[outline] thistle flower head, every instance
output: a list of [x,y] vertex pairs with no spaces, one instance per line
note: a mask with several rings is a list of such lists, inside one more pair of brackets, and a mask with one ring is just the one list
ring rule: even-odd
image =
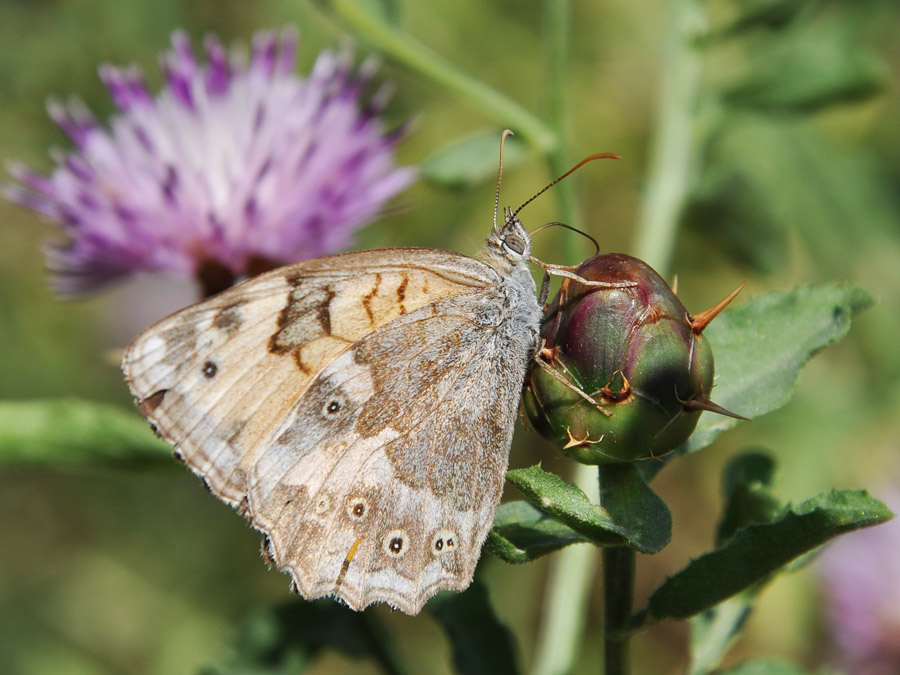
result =
[[[900,672],[900,520],[896,519],[877,527],[862,530],[845,535],[827,545],[820,557],[818,571],[824,592],[827,626],[836,664],[850,673],[865,675],[886,675]],[[900,489],[893,485],[887,489],[883,499],[895,513],[900,509]]]
[[560,291],[545,316],[541,335],[545,339],[541,366],[531,366],[522,402],[534,429],[563,447],[566,453],[581,462],[591,464],[626,461],[661,455],[674,449],[690,436],[703,409],[731,414],[706,398],[712,386],[714,365],[711,349],[702,335],[703,328],[726,303],[692,318],[663,278],[642,261],[623,254],[598,255],[581,265],[574,274],[589,282],[602,282],[607,286],[593,286],[565,278]]
[[296,35],[289,31],[256,34],[248,59],[227,50],[212,36],[205,40],[206,64],[199,64],[183,31],[172,36],[172,49],[160,58],[166,82],[159,94],[151,94],[137,68],[100,67],[100,75],[118,109],[104,128],[81,103],[49,104],[50,115],[75,143],[72,152],[55,156],[56,167],[48,177],[18,165],[10,169],[20,184],[6,187],[6,197],[62,225],[67,241],[49,246],[46,257],[58,291],[68,294],[83,292],[140,272],[166,272],[199,277],[208,290],[219,290],[238,278],[278,265],[338,251],[351,243],[353,232],[379,213],[386,201],[410,184],[415,171],[393,166],[393,150],[401,132],[384,133],[379,115],[387,99],[384,89],[364,98],[375,69],[370,62],[354,70],[349,52],[322,52],[308,78],[295,76]]

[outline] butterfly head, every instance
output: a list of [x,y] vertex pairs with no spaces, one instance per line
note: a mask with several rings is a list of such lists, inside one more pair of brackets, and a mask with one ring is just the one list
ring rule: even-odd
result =
[[494,228],[488,238],[484,256],[487,262],[500,271],[507,270],[524,265],[529,260],[531,251],[531,237],[517,217],[508,208],[504,210],[504,222],[502,226]]

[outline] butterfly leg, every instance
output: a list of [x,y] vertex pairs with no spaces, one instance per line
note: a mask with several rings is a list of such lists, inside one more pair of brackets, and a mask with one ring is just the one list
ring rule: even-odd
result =
[[553,368],[546,362],[542,356],[544,350],[543,347],[534,355],[534,360],[542,370],[596,408],[603,416],[612,417],[611,413],[603,408],[602,405],[591,396],[573,383],[566,377]]
[[543,276],[539,298],[539,304],[541,307],[545,307],[549,296],[550,286],[550,276],[549,272],[545,271]]
[[572,267],[557,265],[541,262],[540,266],[545,270],[545,274],[558,276],[573,280],[585,286],[604,288],[630,288],[638,286],[637,282],[608,282],[585,279],[571,271]]

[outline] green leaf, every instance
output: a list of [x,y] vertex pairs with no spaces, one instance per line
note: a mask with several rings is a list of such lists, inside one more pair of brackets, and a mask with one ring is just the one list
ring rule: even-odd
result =
[[539,465],[523,469],[518,469],[507,472],[507,480],[511,483],[527,498],[529,502],[543,512],[548,514],[598,545],[621,545],[625,543],[625,531],[615,524],[606,510],[592,503],[578,487],[567,483],[557,475],[543,471]]
[[[780,501],[770,490],[776,467],[770,456],[762,452],[754,451],[745,453],[733,459],[724,472],[724,488],[726,504],[715,542],[719,549],[740,530],[750,525],[773,522],[785,513]],[[742,592],[691,618],[691,662],[688,675],[704,675],[718,667],[724,654],[737,637],[752,609],[757,596],[774,575],[770,575]],[[800,556],[777,571],[782,572],[792,571],[808,563],[816,555],[814,550]]]
[[[711,238],[737,260],[761,268],[782,269],[789,255],[785,244],[799,236],[822,277],[845,277],[867,262],[848,263],[847,251],[852,249],[854,261],[873,261],[897,251],[892,237],[897,225],[893,195],[879,172],[878,164],[871,154],[824,138],[807,127],[776,123],[759,115],[723,118],[704,148],[705,166],[691,196],[697,201],[687,213],[689,223],[705,238]],[[783,189],[785,176],[803,175],[789,190]],[[697,219],[706,214],[706,223]]]
[[[837,62],[842,65],[826,71],[820,70],[815,63],[800,61],[788,58],[774,66],[772,72],[760,73],[723,93],[722,100],[731,106],[761,110],[797,113],[809,113],[840,103],[863,101],[881,93],[886,87],[889,72],[878,58],[856,55]],[[781,74],[776,71],[783,68]]]
[[[748,525],[773,522],[783,513],[782,503],[769,491],[775,472],[775,464],[769,455],[762,452],[747,452],[733,459],[725,470],[724,479],[725,506],[716,537],[716,546],[720,547],[733,537],[736,532]],[[703,675],[718,667],[723,656],[737,637],[752,609],[754,600],[765,584],[761,581],[741,593],[691,618],[690,622],[691,632],[689,675]]]
[[767,578],[771,574],[791,561],[842,533],[884,522],[893,516],[886,506],[863,491],[836,491],[816,497],[786,511],[783,516],[774,522],[751,525],[740,530],[722,547],[693,561],[684,569],[668,579],[650,597],[646,618],[654,620],[687,618],[707,609]]
[[[770,293],[733,309],[727,309],[712,322],[704,333],[713,348],[716,366],[716,383],[713,396],[716,403],[747,417],[754,418],[784,406],[792,395],[800,370],[810,358],[827,346],[844,337],[850,329],[852,317],[870,306],[874,300],[868,292],[856,286],[841,284],[829,284],[816,287],[805,287]],[[701,416],[694,434],[677,452],[681,454],[698,450],[710,444],[718,434],[736,424],[736,419],[706,412]]]
[[[423,177],[432,182],[448,187],[461,189],[473,186],[488,180],[495,180],[497,176],[501,130],[486,130],[455,141],[427,157],[420,163],[419,168]],[[504,168],[509,168],[521,163],[527,156],[527,150],[522,142],[514,136],[507,138],[504,148]]]
[[734,458],[725,470],[724,487],[726,502],[722,519],[718,527],[715,545],[720,546],[728,540],[739,530],[748,525],[773,522],[782,513],[782,502],[769,491],[775,471],[775,461],[768,455],[761,452],[750,452]]
[[554,518],[539,510],[526,501],[515,501],[501,504],[495,513],[493,528],[490,532],[486,544],[487,550],[509,563],[524,563],[557,550],[574,543],[582,543],[590,541]]
[[172,464],[169,460],[172,447],[154,436],[149,425],[136,414],[116,407],[75,399],[61,399],[41,401],[0,401],[0,463],[30,464],[37,463],[107,465],[111,464],[142,465],[147,463]]
[[628,546],[644,553],[655,553],[661,550],[671,541],[672,521],[671,513],[665,503],[648,485],[639,464],[631,463],[606,465],[599,468],[600,501],[615,523],[627,534]]
[[608,507],[593,504],[578,487],[568,484],[556,475],[544,471],[538,466],[508,471],[507,478],[535,507],[559,520],[576,532],[598,545],[625,545],[645,553],[658,553],[668,542],[671,535],[671,517],[665,504],[647,485],[637,468],[630,465],[612,465],[603,468],[604,475],[608,474],[601,487],[605,499],[609,498]]
[[324,649],[331,648],[354,657],[370,656],[376,660],[385,672],[399,675],[405,672],[394,653],[390,637],[370,612],[356,612],[329,599],[310,602],[298,599],[254,614],[243,623],[235,643],[234,653],[224,665],[206,667],[203,672],[212,675],[257,675],[301,672],[311,659]]
[[518,672],[514,638],[508,628],[499,621],[490,604],[487,592],[482,584],[476,580],[464,593],[440,593],[427,607],[446,630],[453,648],[453,655],[456,672],[471,675],[514,674]]

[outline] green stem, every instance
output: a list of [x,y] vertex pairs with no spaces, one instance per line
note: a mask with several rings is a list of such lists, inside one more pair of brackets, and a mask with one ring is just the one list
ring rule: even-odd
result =
[[604,547],[603,552],[603,585],[604,597],[603,630],[605,675],[628,675],[630,668],[629,654],[630,636],[627,626],[632,612],[636,556],[634,550],[624,547]]
[[[566,142],[568,138],[568,130],[566,89],[568,70],[568,51],[570,20],[570,0],[546,0],[543,5],[543,26],[546,62],[545,75],[547,86],[547,115],[549,123],[560,142],[556,151],[551,154],[551,166],[556,176],[568,169],[566,157]],[[552,166],[556,162],[560,162],[559,166]]]
[[[695,123],[703,64],[702,57],[692,42],[693,36],[705,26],[706,18],[700,0],[672,0],[670,7],[672,17],[668,24],[671,28],[663,55],[660,77],[661,87],[659,108],[649,169],[645,205],[636,245],[636,254],[662,274],[666,274],[672,260],[679,221],[692,178]],[[627,627],[632,612],[636,555],[630,548],[603,548],[604,609],[603,630],[605,675],[627,675],[630,670],[629,655],[630,636]],[[601,506],[603,502],[603,467],[599,468]]]
[[[586,613],[586,606],[592,580],[597,569],[597,549],[590,545],[571,545],[558,553],[552,563],[545,593],[543,619],[539,631],[532,670],[533,675],[562,675],[572,672],[583,641]],[[597,497],[597,483],[594,467],[577,464],[574,481],[594,502]]]
[[[596,549],[586,545],[568,547],[553,561],[545,592],[545,609],[537,640],[532,672],[538,675],[555,675],[571,672],[583,641],[587,597],[596,566]],[[543,5],[543,21],[546,62],[545,78],[547,82],[548,120],[559,143],[547,153],[547,163],[552,179],[569,169],[567,146],[567,108],[566,93],[569,32],[571,7],[568,0],[546,0]],[[564,181],[554,188],[559,220],[573,225],[576,217],[576,199],[574,182]],[[580,259],[578,242],[566,232],[563,238],[563,259],[570,263]],[[590,491],[594,484],[593,473],[590,468],[579,465],[576,482]]]
[[[547,84],[547,118],[559,142],[546,156],[551,179],[561,175],[570,168],[566,86],[568,82],[568,48],[570,37],[570,18],[571,10],[569,0],[548,0],[543,3],[543,26],[546,62],[545,77]],[[567,179],[554,187],[557,207],[557,219],[565,223],[577,226],[576,199],[575,183]],[[573,232],[562,230],[561,235],[563,260],[572,265],[582,258],[579,238]]]
[[[630,671],[629,649],[631,636],[628,626],[632,611],[634,591],[636,555],[634,550],[626,547],[605,547],[602,554],[603,560],[603,619],[604,671],[605,675],[627,675]],[[615,489],[616,482],[610,480],[610,474],[618,468],[614,465],[598,467],[599,505],[609,504],[608,491]]]
[[327,3],[346,25],[373,47],[470,102],[504,126],[511,128],[525,140],[542,153],[552,152],[559,144],[556,134],[541,120],[516,102],[462,71],[399,29],[366,10],[366,4],[357,0],[329,0]]
[[670,32],[666,39],[660,76],[661,89],[657,119],[648,173],[646,196],[635,249],[638,256],[664,275],[668,272],[673,254],[679,220],[692,177],[694,141],[694,124],[702,71],[702,55],[691,40],[707,23],[701,0],[673,0],[670,4]]
[[[680,214],[688,191],[692,165],[694,119],[702,68],[702,57],[691,44],[691,36],[706,22],[699,0],[672,0],[670,28],[660,74],[661,88],[660,104],[648,179],[646,200],[636,248],[637,255],[665,274],[672,257]],[[584,628],[585,598],[588,594],[594,571],[590,549],[572,546],[559,553],[552,569],[547,590],[546,611],[536,650],[534,674],[549,675],[571,672],[581,645]],[[635,552],[622,548],[604,548],[603,553],[604,597],[604,654],[606,675],[623,675],[629,671],[629,638],[626,628],[632,609],[635,568]],[[551,64],[551,81],[556,92],[550,99],[551,122],[560,138],[564,138],[562,74]],[[593,467],[578,465],[575,482],[584,490],[593,479]],[[549,154],[550,167],[557,175],[566,169],[562,152]],[[555,8],[550,0],[545,18],[549,26],[553,26]],[[551,43],[549,63],[558,63]],[[550,29],[549,34],[555,35],[559,27]],[[566,200],[565,193],[560,190],[560,200]],[[603,470],[598,473],[602,484]]]

